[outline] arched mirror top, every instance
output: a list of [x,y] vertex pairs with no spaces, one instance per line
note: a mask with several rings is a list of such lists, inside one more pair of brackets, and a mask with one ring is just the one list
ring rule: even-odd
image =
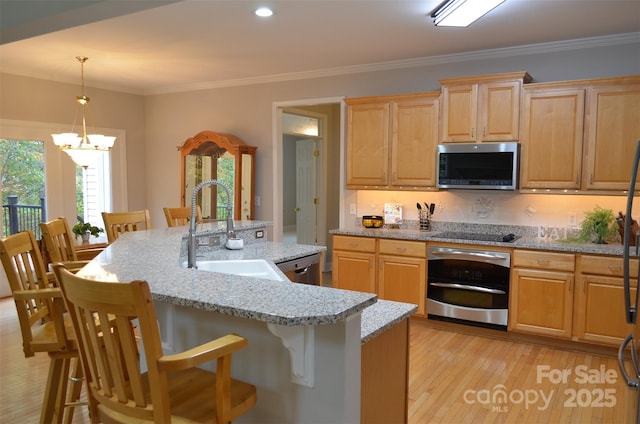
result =
[[[205,180],[216,179],[226,182],[232,192],[233,201],[234,219],[254,220],[255,152],[257,148],[246,144],[235,135],[208,131],[202,131],[194,136],[187,139],[178,149],[181,153],[181,206],[190,206],[191,200],[191,194],[196,185]],[[198,195],[197,203],[201,206],[204,218],[226,219],[224,204],[228,200],[215,194],[217,190],[214,187],[212,196],[209,190],[204,190]]]

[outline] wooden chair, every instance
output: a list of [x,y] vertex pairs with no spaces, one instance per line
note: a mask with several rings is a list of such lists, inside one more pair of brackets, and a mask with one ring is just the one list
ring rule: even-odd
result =
[[[146,281],[118,282],[106,282],[84,279],[71,273],[62,264],[55,264],[54,269],[60,283],[78,338],[81,359],[87,380],[91,422],[152,422],[159,423],[180,422],[201,422],[228,423],[250,410],[256,403],[256,386],[230,378],[232,353],[247,346],[247,340],[237,335],[230,334],[178,354],[168,355],[163,354],[153,299]],[[201,363],[217,359],[216,374],[196,367]],[[135,332],[130,323],[137,319],[137,333],[141,336],[142,355],[139,350]],[[148,370],[142,373],[141,354]]]
[[150,217],[148,209],[143,210],[122,212],[102,212],[103,219],[107,236],[108,242],[112,243],[122,234],[126,232],[150,229]]
[[[181,207],[173,208],[165,207],[163,209],[166,220],[169,227],[181,226],[185,226],[189,225],[189,221],[191,216],[191,207]],[[200,205],[196,205],[196,221],[202,220],[202,215]]]
[[[46,424],[62,422],[65,406],[69,406],[65,422],[70,423],[73,415],[73,410],[80,395],[82,371],[79,365],[76,340],[70,317],[66,314],[61,289],[55,285],[55,279],[52,273],[47,273],[37,242],[32,232],[28,230],[14,234],[0,240],[0,259],[5,270],[15,303],[23,341],[23,349],[25,357],[32,357],[38,352],[46,352],[50,358],[49,373],[41,413],[40,423]],[[71,389],[67,394],[67,384],[71,363],[75,358]],[[66,393],[68,404],[64,403]]]
[[[79,269],[88,263],[88,260],[79,260],[71,230],[65,218],[61,217],[54,220],[39,224],[42,232],[42,238],[45,244],[49,258],[51,263],[61,262],[65,262],[68,267]],[[102,252],[102,248],[93,249],[89,248],[82,250],[84,257],[93,257]]]

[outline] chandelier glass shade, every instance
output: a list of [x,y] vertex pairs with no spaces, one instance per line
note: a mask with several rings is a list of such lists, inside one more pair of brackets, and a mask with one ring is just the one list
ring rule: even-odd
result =
[[[76,109],[76,113],[71,131],[67,133],[52,134],[53,141],[56,146],[69,155],[76,164],[86,168],[92,162],[96,152],[101,152],[108,151],[113,147],[116,137],[97,134],[87,134],[87,128],[88,124],[89,108],[88,104],[90,100],[84,93],[84,63],[89,58],[81,56],[75,57],[81,63],[81,96],[77,96],[78,105]],[[82,130],[81,134],[74,132],[77,119],[80,113],[82,121]]]

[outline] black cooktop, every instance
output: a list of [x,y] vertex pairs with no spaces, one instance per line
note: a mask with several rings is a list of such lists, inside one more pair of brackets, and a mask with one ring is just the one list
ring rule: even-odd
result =
[[521,237],[513,234],[500,234],[480,233],[458,232],[450,231],[446,231],[432,236],[434,238],[442,238],[462,240],[484,241],[491,242],[512,242]]

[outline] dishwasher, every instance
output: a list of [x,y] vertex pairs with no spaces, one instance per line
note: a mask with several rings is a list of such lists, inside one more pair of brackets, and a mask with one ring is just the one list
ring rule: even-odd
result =
[[320,253],[310,255],[297,258],[287,261],[276,263],[276,265],[292,282],[313,285],[320,285]]

